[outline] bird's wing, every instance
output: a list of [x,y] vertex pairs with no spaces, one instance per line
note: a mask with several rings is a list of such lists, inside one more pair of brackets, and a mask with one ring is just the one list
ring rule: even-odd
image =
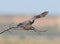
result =
[[11,29],[16,27],[12,27],[10,28],[5,30],[1,32],[0,33],[1,34],[5,32],[10,30]]
[[48,11],[46,11],[42,13],[32,17],[32,18],[27,21],[31,24],[33,24],[36,19],[44,17],[48,14]]
[[13,30],[17,30],[17,29],[14,28],[20,28],[18,30],[23,30],[22,28],[16,27],[11,27],[1,32],[0,33],[1,34],[12,29]]
[[48,11],[46,11],[33,17],[34,18],[36,19],[39,18],[45,17],[48,13]]

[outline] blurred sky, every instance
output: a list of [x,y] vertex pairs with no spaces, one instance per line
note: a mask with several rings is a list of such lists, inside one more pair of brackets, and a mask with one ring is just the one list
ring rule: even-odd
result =
[[60,14],[60,0],[0,0],[0,13],[39,13],[45,11],[49,11],[50,15],[51,13],[56,14]]

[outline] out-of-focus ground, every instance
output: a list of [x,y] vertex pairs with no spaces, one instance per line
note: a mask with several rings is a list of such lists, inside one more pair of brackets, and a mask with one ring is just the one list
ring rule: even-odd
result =
[[[47,16],[44,18],[37,19],[33,25],[35,27],[40,30],[49,30],[46,32],[36,32],[29,30],[31,31],[17,30],[10,30],[10,32],[6,32],[2,34],[0,34],[0,44],[60,44],[60,16]],[[15,26],[21,22],[23,22],[31,18],[32,17],[34,16],[19,16],[15,15],[17,16],[0,16],[0,32],[4,30],[9,28],[10,27]]]

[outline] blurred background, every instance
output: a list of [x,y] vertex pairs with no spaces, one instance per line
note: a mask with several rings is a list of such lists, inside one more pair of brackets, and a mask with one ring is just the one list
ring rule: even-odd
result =
[[59,7],[60,3],[60,0],[0,0],[0,32],[2,32],[4,30],[8,29],[9,27],[13,27],[20,23],[25,21],[36,15],[37,15],[45,11],[49,11],[49,14],[44,18],[37,19],[33,25],[35,27],[40,30],[49,30],[46,32],[35,32],[31,30],[30,31],[20,30],[11,30],[2,34],[0,34],[0,44],[60,44],[60,5]]

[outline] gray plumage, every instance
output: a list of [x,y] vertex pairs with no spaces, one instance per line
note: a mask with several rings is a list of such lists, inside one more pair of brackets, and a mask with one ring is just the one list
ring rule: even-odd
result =
[[[42,13],[37,15],[26,21],[18,24],[16,27],[12,27],[8,29],[1,32],[0,34],[1,34],[13,28],[22,28],[24,30],[34,30],[36,32],[35,26],[34,28],[32,25],[36,19],[44,17],[48,14],[48,11],[46,11]],[[45,32],[46,30],[42,31],[39,32]]]

